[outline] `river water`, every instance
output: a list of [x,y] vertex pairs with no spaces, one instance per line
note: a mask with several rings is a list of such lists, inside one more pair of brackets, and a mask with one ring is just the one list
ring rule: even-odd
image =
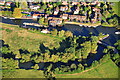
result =
[[[83,27],[82,27],[78,25],[66,24],[67,25],[63,25],[65,26],[61,28],[64,30],[71,30],[69,31],[73,32],[73,34],[77,36],[81,35],[84,36],[88,36],[91,31],[93,34],[94,35],[98,35],[100,33],[109,34],[110,35],[107,39],[103,40],[104,42],[112,46],[113,46],[115,42],[119,39],[120,39],[120,36],[114,33],[118,30],[116,28],[112,27],[104,27],[100,26],[95,28]],[[6,18],[8,19],[4,19],[3,17],[0,17],[1,22],[3,23],[17,25],[23,26],[24,21],[25,22],[30,23],[37,23],[37,21],[36,20],[28,19],[21,19],[23,20],[19,19],[15,19],[15,21],[13,18],[13,20]],[[30,26],[28,27],[39,28],[35,26],[34,26]]]

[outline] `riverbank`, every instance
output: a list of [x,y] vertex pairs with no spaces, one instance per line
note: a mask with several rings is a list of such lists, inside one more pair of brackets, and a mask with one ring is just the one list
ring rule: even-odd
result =
[[103,24],[100,26],[107,27],[116,27],[118,25],[103,25]]
[[25,17],[17,18],[4,16],[0,15],[0,17],[2,17],[6,19],[8,18],[9,19],[33,19],[35,18],[29,17]]
[[66,24],[73,24],[86,27],[92,27],[96,28],[96,27],[101,25],[101,23],[97,23],[93,24],[89,23],[85,23],[73,22],[63,22]]

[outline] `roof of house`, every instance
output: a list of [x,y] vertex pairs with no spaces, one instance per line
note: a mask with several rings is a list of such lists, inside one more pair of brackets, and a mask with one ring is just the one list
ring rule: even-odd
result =
[[5,2],[8,4],[14,3],[11,1],[7,1],[9,2]]
[[78,2],[72,2],[72,5],[76,5],[80,3]]
[[64,5],[68,5],[68,2],[66,1],[62,1],[63,6]]
[[40,14],[33,14],[33,16],[38,16],[42,14]]
[[0,3],[5,3],[5,1],[0,1]]

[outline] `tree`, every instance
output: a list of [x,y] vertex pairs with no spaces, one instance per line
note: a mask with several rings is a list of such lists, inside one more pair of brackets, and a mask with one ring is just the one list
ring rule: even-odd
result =
[[51,64],[47,67],[47,71],[50,72],[52,69],[53,65]]
[[18,52],[15,57],[16,59],[20,59],[21,58],[21,54]]
[[36,64],[31,68],[38,69],[39,69],[39,65],[37,64]]
[[44,17],[41,17],[39,20],[39,24],[43,24],[44,22]]
[[64,37],[65,32],[66,31],[63,30],[59,31],[59,37]]
[[92,62],[92,67],[93,67],[97,66],[98,62],[97,60],[96,60]]
[[104,49],[103,52],[103,53],[107,53],[108,51],[108,49]]
[[51,31],[51,34],[54,36],[56,36],[58,31],[56,30],[58,29],[53,29],[53,31]]
[[32,59],[30,59],[31,54],[21,54],[21,58],[23,58],[19,61],[23,63],[25,62],[28,62]]
[[47,6],[45,2],[41,7],[42,10],[43,8],[43,10],[47,8]]
[[114,45],[116,46],[119,51],[120,49],[120,40],[118,40]]
[[73,33],[70,31],[66,31],[65,33],[65,37],[73,37]]
[[11,53],[11,52],[8,47],[5,46],[0,49],[0,51],[3,53],[1,54],[6,54]]
[[73,63],[70,67],[73,69],[76,69],[77,68],[76,64]]
[[28,8],[27,1],[28,0],[24,0],[20,1],[20,6],[18,7],[23,8]]
[[11,58],[10,59],[6,58],[7,59],[3,58],[2,59],[2,69],[14,69],[18,68],[18,60],[15,60]]
[[80,70],[84,70],[84,66],[80,63],[78,66],[79,71]]
[[15,8],[13,13],[13,17],[17,18],[21,18],[22,16],[21,9],[19,8]]

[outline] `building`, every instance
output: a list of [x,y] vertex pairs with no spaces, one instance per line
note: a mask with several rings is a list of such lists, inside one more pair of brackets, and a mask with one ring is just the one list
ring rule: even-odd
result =
[[38,14],[33,14],[33,18],[39,18],[37,17],[42,15]]
[[54,26],[62,24],[62,18],[50,17],[48,18],[49,24],[49,25]]
[[74,12],[74,14],[79,14],[80,9],[79,8],[78,6],[77,8]]
[[68,6],[61,6],[60,9],[60,11],[64,11],[68,10]]
[[10,1],[8,2],[6,2],[6,6],[12,6],[10,5],[14,2]]
[[62,5],[68,5],[68,2],[66,1],[62,1]]
[[80,3],[78,2],[72,2],[72,5],[78,5]]
[[62,19],[68,19],[68,14],[64,14],[60,16]]
[[76,15],[69,15],[69,18],[72,22],[72,20],[81,21],[86,21],[87,16],[86,18],[86,16]]
[[0,5],[5,5],[5,1],[0,1]]
[[54,15],[57,15],[59,12],[59,7],[56,7],[54,11]]
[[32,8],[30,9],[36,10],[40,8],[41,7],[37,5],[33,5],[29,7]]

